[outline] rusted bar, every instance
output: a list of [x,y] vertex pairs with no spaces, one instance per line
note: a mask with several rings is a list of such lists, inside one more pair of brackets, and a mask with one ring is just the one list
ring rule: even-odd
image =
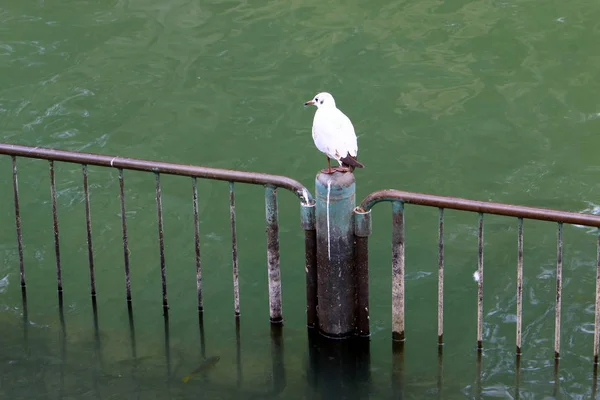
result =
[[125,199],[124,184],[123,169],[119,168],[118,171],[118,175],[120,190],[120,206],[121,210],[122,230],[123,243],[124,255],[125,277],[126,289],[126,298],[128,302],[131,302],[131,285],[130,274],[129,255],[128,240],[127,229],[126,216]]
[[438,344],[439,346],[443,345],[443,341],[444,297],[444,209],[439,207],[438,234]]
[[237,237],[236,223],[235,200],[234,182],[229,182],[230,216],[232,248],[232,268],[233,280],[234,302],[234,311],[236,316],[240,316],[239,291],[239,279],[238,260]]
[[405,239],[404,216],[404,203],[400,201],[392,201],[393,220],[392,243],[392,322],[393,334],[392,336],[394,341],[405,341],[405,321],[404,308],[405,290],[404,285],[405,263]]
[[54,161],[49,161],[50,169],[50,177],[51,193],[52,201],[53,223],[54,238],[55,250],[56,264],[57,270],[57,281],[58,291],[62,292],[63,289],[62,284],[62,273],[60,253],[59,231],[58,220],[55,182]]
[[443,386],[443,378],[444,374],[443,365],[443,346],[439,344],[438,349],[438,355],[437,362],[438,360],[437,377],[437,394],[438,399],[444,399]]
[[273,186],[267,185],[265,191],[266,229],[267,239],[268,276],[270,319],[271,323],[279,323],[283,322],[282,311],[282,302],[280,266],[278,213],[277,202],[277,188]]
[[555,320],[555,343],[554,347],[555,351],[555,358],[558,359],[560,355],[561,316],[562,294],[562,278],[563,256],[563,224],[558,222],[557,247],[557,258],[556,281],[556,297]]
[[517,309],[516,313],[517,315],[516,328],[516,352],[518,356],[522,353],[522,308],[523,286],[523,218],[518,218],[518,255],[517,278]]
[[307,327],[314,328],[318,326],[317,307],[318,298],[317,295],[318,291],[317,270],[317,240],[315,220],[315,202],[305,204],[301,204],[301,221],[302,227],[305,233],[305,262],[306,284],[306,297]]
[[560,360],[557,356],[554,361],[554,371],[553,375],[554,379],[553,392],[553,398],[558,398],[560,391]]
[[356,321],[356,335],[367,338],[370,334],[369,319],[369,278],[368,247],[368,241],[372,231],[371,212],[363,213],[355,209],[354,215],[355,255],[355,266],[356,270],[355,275],[356,299],[355,311]]
[[161,275],[162,293],[163,307],[164,309],[168,308],[167,290],[166,275],[165,256],[164,249],[164,232],[163,227],[162,204],[162,192],[160,182],[160,174],[155,172],[156,180],[156,195],[157,215],[158,227],[159,247],[160,255]]
[[519,400],[520,398],[521,375],[521,355],[519,352],[516,356],[516,361],[515,382],[515,394],[514,398],[515,400]]
[[96,288],[94,266],[94,261],[92,239],[91,214],[90,209],[90,202],[89,191],[88,178],[87,165],[82,163],[83,182],[85,202],[86,229],[87,235],[88,259],[89,263],[90,279],[90,284],[91,296],[94,297],[96,296]]
[[193,184],[193,202],[194,224],[194,234],[195,250],[196,272],[197,301],[197,303],[199,312],[203,312],[202,284],[202,271],[201,267],[200,246],[199,218],[198,207],[198,201],[197,178],[193,176],[192,180]]
[[21,222],[20,209],[18,187],[18,177],[17,170],[16,157],[12,155],[13,185],[14,200],[15,214],[15,218],[17,238],[18,252],[19,256],[20,274],[20,279],[21,287],[25,288],[26,284],[25,276],[24,263],[23,250],[22,237]]
[[480,351],[482,349],[483,329],[483,305],[484,289],[483,285],[484,281],[484,225],[483,214],[479,213],[478,242],[478,277],[479,275],[478,284],[478,310],[477,333],[477,346]]
[[594,339],[594,363],[596,371],[599,360],[598,354],[599,350],[600,334],[599,335],[600,323],[600,229],[598,229],[597,236],[597,255],[596,278],[596,286],[595,309]]
[[400,201],[404,203],[450,209],[525,218],[582,225],[587,226],[600,227],[600,216],[588,214],[575,213],[562,211],[489,202],[471,200],[462,198],[438,196],[426,194],[401,191],[389,189],[375,192],[368,195],[362,202],[360,207],[364,210],[369,210],[377,203],[384,201]]
[[187,165],[137,159],[86,153],[82,153],[43,148],[0,143],[0,154],[67,162],[118,168],[123,169],[145,171],[166,174],[205,178],[209,179],[270,186],[283,188],[291,191],[305,203],[309,203],[313,200],[307,189],[297,181],[287,177],[253,172],[247,172]]

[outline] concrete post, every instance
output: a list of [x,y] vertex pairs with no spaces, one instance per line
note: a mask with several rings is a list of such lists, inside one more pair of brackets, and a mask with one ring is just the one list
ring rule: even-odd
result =
[[355,205],[355,179],[352,173],[344,173],[336,172],[332,174],[319,173],[316,178],[316,220],[317,242],[317,270],[318,316],[319,328],[322,334],[329,337],[340,338],[351,336],[355,330],[355,276],[354,253],[354,216],[353,212]]

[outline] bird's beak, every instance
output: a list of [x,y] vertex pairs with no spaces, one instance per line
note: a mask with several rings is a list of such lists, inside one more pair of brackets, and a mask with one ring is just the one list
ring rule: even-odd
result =
[[315,102],[312,100],[308,101],[303,104],[306,106],[310,105],[314,105]]

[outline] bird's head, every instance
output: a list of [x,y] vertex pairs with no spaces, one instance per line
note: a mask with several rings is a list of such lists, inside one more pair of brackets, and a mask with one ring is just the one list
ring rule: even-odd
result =
[[311,105],[315,105],[317,108],[324,107],[336,107],[335,102],[335,101],[332,95],[326,92],[322,92],[322,93],[317,94],[313,99],[304,103],[305,106]]

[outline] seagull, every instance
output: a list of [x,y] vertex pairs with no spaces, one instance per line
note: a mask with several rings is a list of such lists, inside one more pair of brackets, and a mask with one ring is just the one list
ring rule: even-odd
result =
[[[357,138],[352,124],[349,118],[341,111],[337,108],[333,96],[329,93],[323,92],[318,94],[311,100],[304,103],[305,106],[314,105],[318,108],[314,117],[312,131],[312,137],[317,148],[327,156],[328,168],[321,170],[322,173],[329,174],[336,172],[352,172],[355,167],[362,168],[365,166],[356,159],[358,149],[357,142]],[[339,162],[340,167],[331,168],[330,161],[332,158]]]

